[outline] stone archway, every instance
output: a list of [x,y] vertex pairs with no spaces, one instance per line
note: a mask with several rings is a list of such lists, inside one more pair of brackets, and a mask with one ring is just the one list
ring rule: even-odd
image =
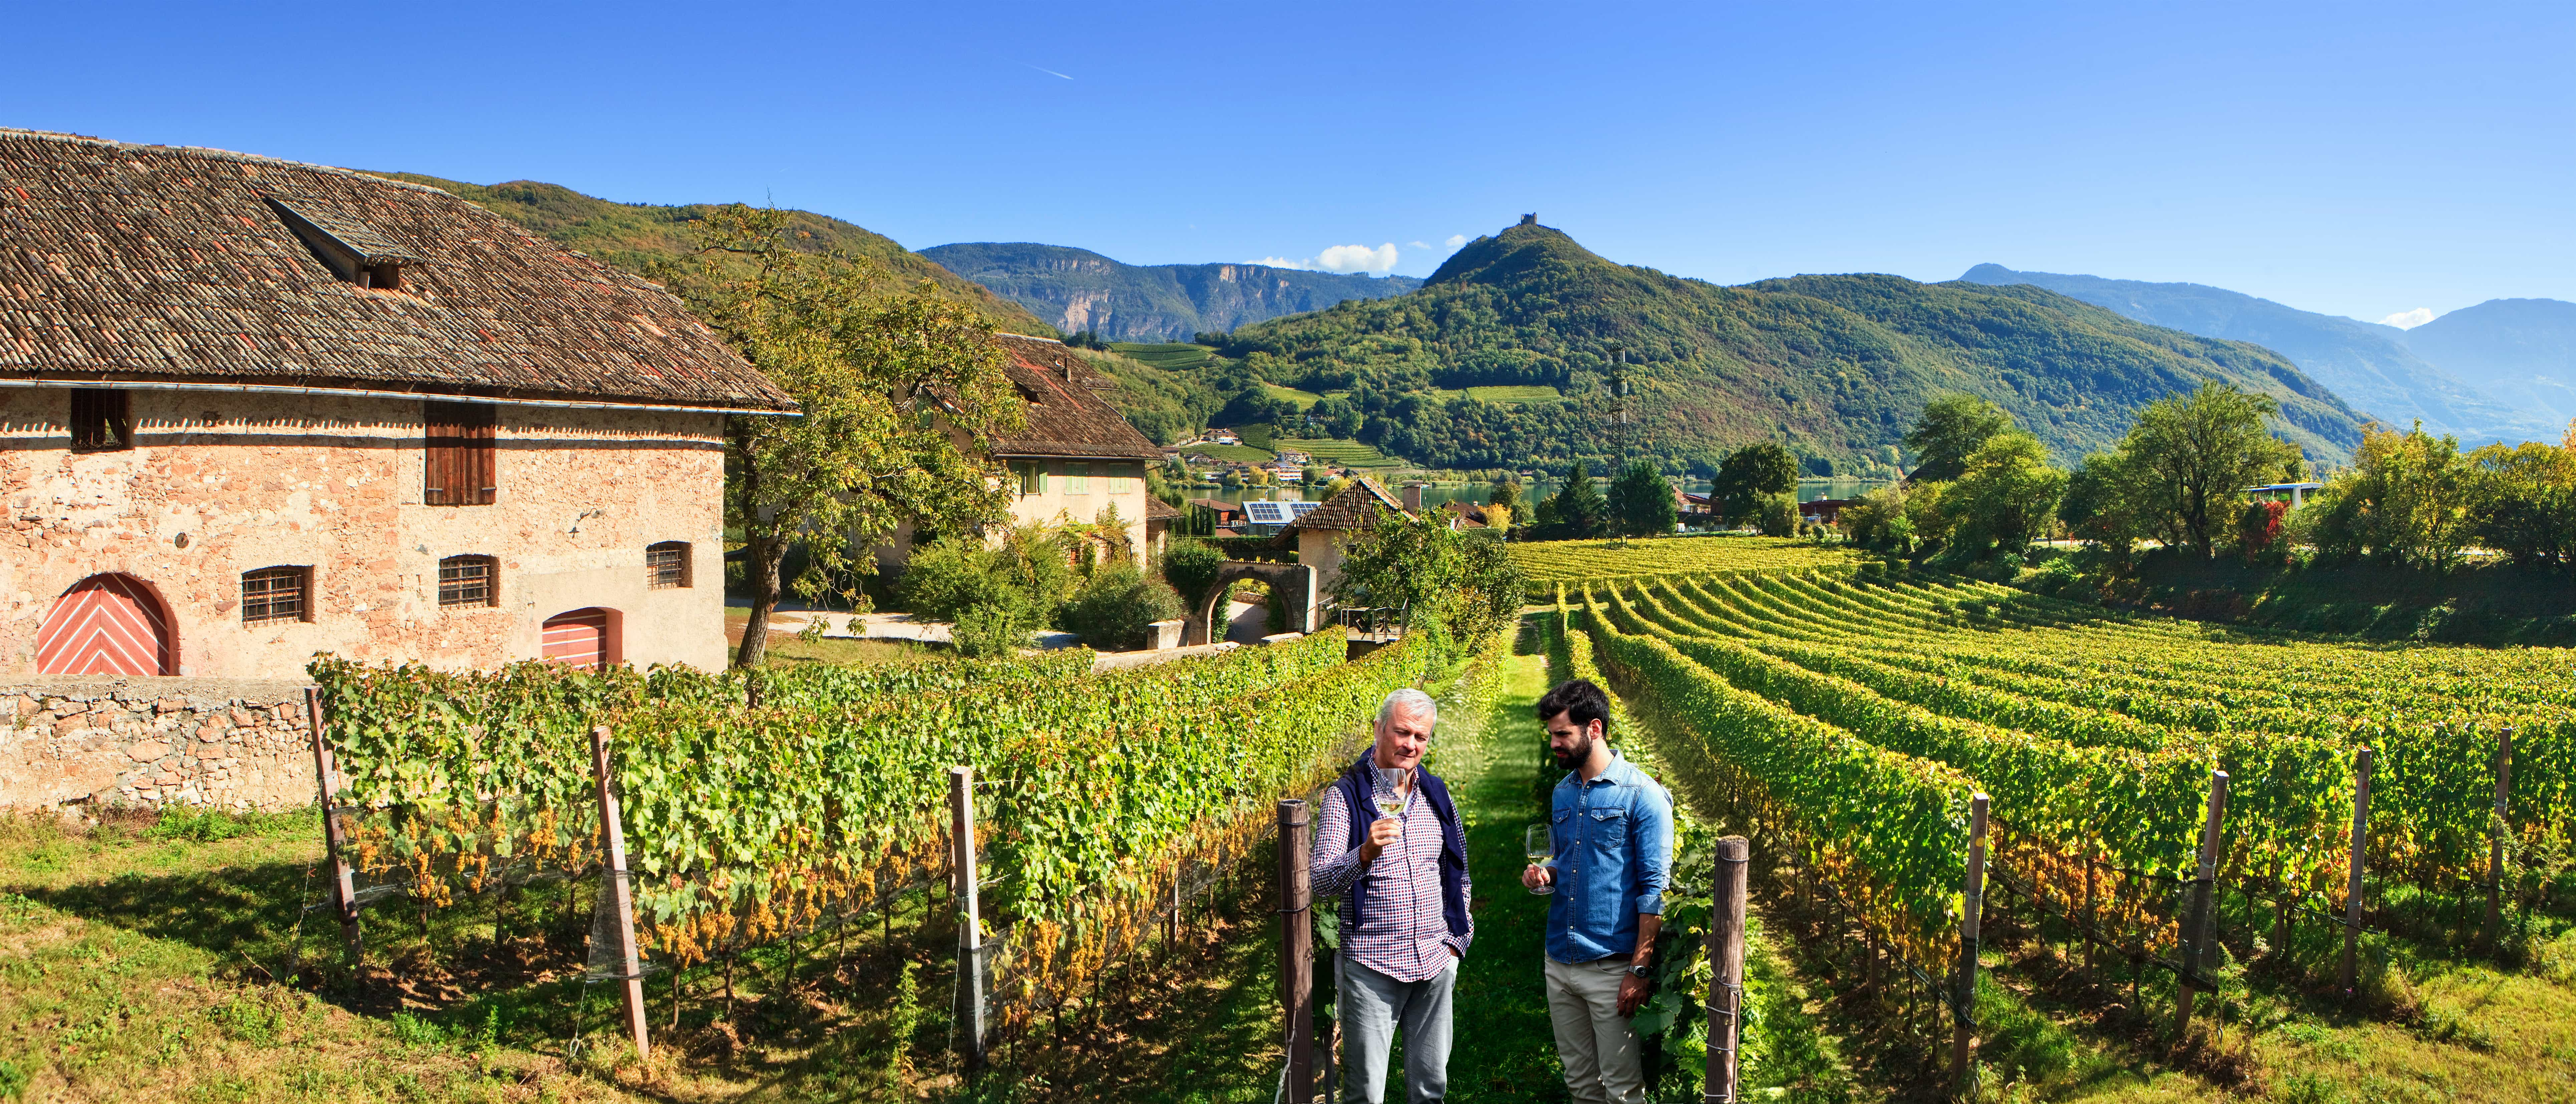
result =
[[1289,612],[1288,631],[1307,633],[1315,631],[1317,599],[1314,568],[1305,565],[1246,561],[1228,561],[1223,564],[1207,594],[1190,614],[1183,641],[1184,645],[1212,643],[1218,636],[1212,632],[1213,618],[1219,603],[1237,580],[1258,579],[1284,598]]

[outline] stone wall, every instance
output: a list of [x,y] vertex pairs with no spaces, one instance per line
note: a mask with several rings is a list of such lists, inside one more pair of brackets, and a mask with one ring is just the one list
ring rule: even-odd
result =
[[180,805],[273,808],[308,805],[317,799],[311,745],[304,715],[301,682],[184,678],[106,678],[44,677],[0,681],[0,809]]

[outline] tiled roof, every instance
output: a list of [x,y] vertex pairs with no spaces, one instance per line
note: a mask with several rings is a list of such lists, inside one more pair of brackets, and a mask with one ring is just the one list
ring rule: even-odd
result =
[[1149,521],[1167,521],[1181,517],[1181,511],[1156,497],[1147,496],[1145,519]]
[[1483,526],[1489,523],[1484,507],[1480,504],[1458,501],[1443,504],[1443,509],[1457,518],[1477,526]]
[[[206,149],[136,145],[0,127],[0,378],[314,386],[473,396],[790,410],[794,403],[655,285],[542,239],[447,192],[344,170]],[[366,289],[334,272],[317,251],[337,246],[370,264],[400,265],[400,290]],[[300,220],[329,240],[310,245],[290,220]]]
[[1059,341],[1006,334],[996,336],[1010,358],[1005,371],[1028,404],[1026,429],[1018,436],[996,440],[993,455],[1000,457],[1056,457],[1161,460],[1162,450],[1128,423],[1118,410],[1093,392],[1116,385]]
[[1292,529],[1327,531],[1353,531],[1375,523],[1381,508],[1403,513],[1402,503],[1373,479],[1365,476],[1354,478],[1351,483],[1321,506],[1291,524]]
[[1209,498],[1199,497],[1190,499],[1191,504],[1213,511],[1221,517],[1243,512],[1240,504]]

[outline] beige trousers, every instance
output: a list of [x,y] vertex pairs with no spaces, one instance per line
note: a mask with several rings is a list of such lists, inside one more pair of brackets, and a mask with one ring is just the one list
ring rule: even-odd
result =
[[1574,1104],[1643,1104],[1646,1098],[1641,1069],[1640,1041],[1628,1018],[1618,1013],[1617,997],[1628,963],[1628,956],[1616,956],[1592,962],[1568,965],[1547,958],[1544,969],[1547,995],[1557,1048]]

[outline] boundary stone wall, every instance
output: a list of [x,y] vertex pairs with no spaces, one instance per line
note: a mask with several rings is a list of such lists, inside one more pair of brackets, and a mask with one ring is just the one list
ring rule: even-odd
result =
[[174,805],[272,809],[310,804],[316,800],[314,769],[300,681],[164,677],[60,676],[0,680],[0,807],[60,809]]

